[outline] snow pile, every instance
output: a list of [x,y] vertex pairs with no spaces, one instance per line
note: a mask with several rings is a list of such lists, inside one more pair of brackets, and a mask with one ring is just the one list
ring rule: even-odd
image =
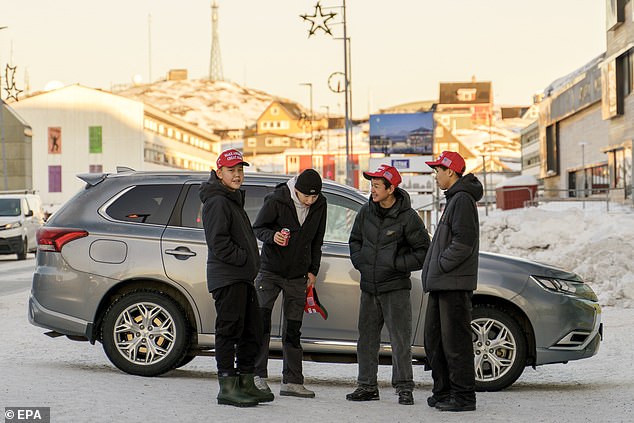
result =
[[619,208],[615,211],[606,212],[605,203],[587,203],[587,208],[583,209],[581,204],[557,209],[554,204],[539,207],[503,211],[495,210],[487,216],[481,216],[481,250],[517,256],[552,265],[577,273],[589,284],[597,294],[602,305],[616,305],[634,308],[634,209],[625,207]]

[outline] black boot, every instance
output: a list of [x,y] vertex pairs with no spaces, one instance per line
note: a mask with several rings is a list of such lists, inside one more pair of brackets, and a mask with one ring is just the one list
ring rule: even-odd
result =
[[220,387],[220,391],[217,397],[218,404],[231,405],[238,407],[250,407],[258,405],[258,401],[255,397],[245,394],[240,388],[239,376],[235,375],[236,376],[218,376],[218,379]]
[[268,392],[262,391],[255,386],[254,381],[254,373],[248,374],[239,374],[239,382],[240,390],[245,394],[251,397],[253,397],[259,402],[270,402],[274,400],[274,395],[272,392]]

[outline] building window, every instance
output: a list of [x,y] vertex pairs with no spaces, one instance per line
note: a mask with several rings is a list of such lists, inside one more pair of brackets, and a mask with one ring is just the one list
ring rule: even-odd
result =
[[476,97],[477,90],[474,88],[462,88],[457,90],[456,94],[458,102],[459,101],[464,102],[468,102],[475,101]]
[[547,166],[546,170],[547,172],[547,176],[553,176],[559,174],[558,143],[559,145],[558,134],[558,123],[551,125],[546,128],[546,152],[547,158],[546,162]]
[[257,142],[256,138],[248,138],[247,142],[247,146],[250,147],[255,147],[257,146]]
[[48,191],[52,193],[55,192],[62,192],[61,177],[61,165],[52,165],[48,167],[49,188]]
[[271,110],[271,115],[278,115],[279,113],[279,108],[277,107],[272,107]]
[[48,127],[48,154],[61,154],[62,148],[61,127]]
[[89,129],[89,153],[102,153],[102,126],[90,126]]

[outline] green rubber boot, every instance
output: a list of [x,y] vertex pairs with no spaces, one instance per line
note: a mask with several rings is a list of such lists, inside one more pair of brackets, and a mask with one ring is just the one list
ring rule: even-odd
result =
[[230,376],[218,377],[220,388],[217,398],[218,404],[229,405],[240,407],[250,407],[258,405],[258,401],[254,396],[248,395],[240,389],[240,385],[239,376],[235,376]]
[[256,398],[258,402],[270,402],[274,400],[274,395],[272,392],[268,392],[262,391],[255,386],[254,381],[254,374],[240,374],[239,378],[240,388],[242,392],[252,397]]

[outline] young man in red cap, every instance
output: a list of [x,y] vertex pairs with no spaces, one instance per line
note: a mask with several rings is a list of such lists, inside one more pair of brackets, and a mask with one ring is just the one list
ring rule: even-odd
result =
[[414,403],[412,391],[414,387],[411,348],[412,316],[410,294],[411,287],[410,272],[421,269],[429,246],[429,236],[419,215],[412,209],[409,194],[398,186],[402,179],[396,168],[382,164],[375,172],[364,172],[364,178],[371,180],[371,195],[369,201],[360,210],[355,220],[349,240],[350,256],[353,266],[361,272],[361,294],[358,324],[359,338],[357,345],[358,370],[357,389],[345,397],[351,401],[379,400],[377,377],[381,332],[384,325],[388,328],[392,350],[392,384],[398,395],[399,404],[410,405]]
[[477,286],[479,243],[479,222],[476,202],[483,197],[482,183],[472,174],[463,175],[465,171],[465,161],[457,152],[445,151],[434,161],[426,162],[436,173],[435,178],[440,189],[445,190],[446,205],[435,232],[425,262],[422,273],[423,288],[429,295],[425,319],[424,338],[425,349],[433,380],[432,396],[428,398],[428,405],[443,411],[472,411],[476,409],[474,356],[471,325],[472,294]]
[[[271,194],[267,195],[253,225],[257,237],[263,242],[261,256],[261,268],[256,280],[256,290],[263,318],[264,334],[260,352],[256,361],[255,374],[255,383],[259,389],[270,392],[270,388],[266,382],[272,309],[280,293],[283,292],[283,309],[284,319],[282,332],[283,365],[280,395],[310,398],[315,396],[314,392],[304,387],[304,379],[302,369],[303,350],[300,341],[307,287],[315,284],[321,261],[321,249],[325,232],[327,204],[326,199],[321,193],[322,179],[315,169],[306,169],[300,174],[277,186]],[[286,237],[281,231],[285,228],[290,231]]]
[[209,180],[201,185],[200,198],[203,203],[202,219],[208,248],[207,267],[207,280],[208,288],[215,301],[216,314],[215,331],[215,353],[220,391],[217,397],[218,403],[241,407],[254,406],[261,402],[273,401],[274,397],[272,393],[261,392],[254,384],[254,366],[262,336],[262,324],[258,306],[254,283],[260,264],[258,246],[247,214],[244,209],[244,191],[240,189],[244,179],[244,166],[249,166],[239,151],[231,149],[222,152],[217,160],[217,171],[212,171]]

